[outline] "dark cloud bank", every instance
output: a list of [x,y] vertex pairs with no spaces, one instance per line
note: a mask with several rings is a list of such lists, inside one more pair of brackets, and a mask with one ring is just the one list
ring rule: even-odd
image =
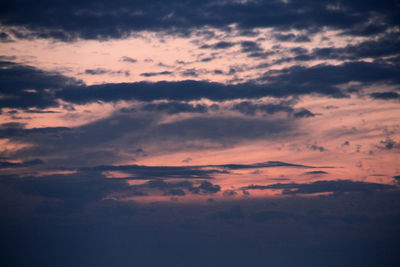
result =
[[[213,198],[221,189],[215,183],[204,180],[184,180],[177,182],[156,178],[141,185],[129,186],[124,179],[108,179],[96,172],[85,170],[75,174],[34,177],[0,176],[0,212],[2,235],[1,263],[5,266],[24,266],[29,265],[52,266],[224,266],[379,266],[394,266],[398,263],[399,213],[398,206],[400,195],[397,186],[348,181],[325,181],[303,184],[274,184],[267,186],[250,185],[246,189],[252,191],[256,189],[285,189],[292,196],[287,198],[242,199],[223,201]],[[124,197],[135,197],[149,195],[155,192],[170,197],[176,202],[156,202],[144,204],[134,201],[120,201]],[[210,198],[197,204],[181,204],[179,199],[189,194],[201,195]],[[297,196],[297,194],[323,193],[335,192],[331,195],[310,197]],[[224,194],[224,199],[238,195],[232,191]],[[255,166],[231,165],[231,169]],[[288,165],[285,163],[268,163],[267,165]],[[102,167],[95,170],[113,169],[110,167]],[[167,174],[171,172],[167,168],[161,168]]]
[[[335,97],[344,97],[355,91],[361,91],[362,85],[349,91],[340,89],[340,85],[356,81],[364,85],[368,85],[376,83],[382,83],[390,85],[398,85],[400,81],[400,72],[399,67],[384,63],[372,63],[357,61],[344,63],[337,66],[321,64],[309,68],[296,66],[277,71],[269,71],[255,81],[238,84],[225,84],[213,82],[187,80],[174,82],[145,82],[106,84],[88,86],[75,79],[66,77],[56,73],[47,72],[31,67],[9,62],[1,62],[0,77],[0,91],[4,96],[0,101],[0,108],[42,108],[57,106],[58,99],[75,104],[84,104],[98,101],[111,102],[122,100],[132,100],[149,101],[165,99],[166,100],[183,101],[198,100],[202,98],[206,98],[217,101],[229,100],[243,98],[255,99],[266,96],[279,97],[296,96],[310,94],[317,94]],[[393,92],[371,94],[371,98],[390,99],[397,97],[397,93]],[[100,70],[91,70],[95,74]],[[148,73],[150,77],[154,73]]]
[[[80,38],[86,39],[117,38],[126,37],[133,31],[143,30],[173,32],[185,35],[189,35],[195,29],[208,26],[227,30],[229,25],[236,24],[245,35],[255,27],[274,27],[281,30],[292,29],[306,29],[310,31],[316,31],[324,27],[343,30],[348,34],[366,36],[383,32],[388,28],[399,24],[399,2],[391,0],[379,1],[320,1],[301,0],[295,1],[207,1],[177,0],[165,2],[157,0],[151,1],[138,1],[130,2],[119,0],[111,3],[107,1],[83,1],[79,2],[61,1],[42,1],[35,3],[28,1],[2,1],[0,8],[0,21],[2,25],[17,27],[11,33],[18,38],[53,38],[68,41]],[[287,34],[281,34],[277,37],[284,41],[292,37]],[[3,39],[8,40],[8,33],[2,33]],[[298,41],[308,41],[304,37]],[[21,28],[29,29],[28,33]]]

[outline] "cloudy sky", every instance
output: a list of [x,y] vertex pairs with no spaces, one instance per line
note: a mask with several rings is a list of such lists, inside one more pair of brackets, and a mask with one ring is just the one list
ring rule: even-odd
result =
[[0,214],[3,239],[1,261],[8,266],[355,266],[397,265],[400,259],[395,253],[398,248],[400,213],[400,3],[396,0],[370,1],[252,0],[90,1],[21,1],[0,2]]

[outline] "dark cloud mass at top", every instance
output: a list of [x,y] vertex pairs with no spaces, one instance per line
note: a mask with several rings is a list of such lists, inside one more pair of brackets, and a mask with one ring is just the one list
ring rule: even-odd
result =
[[[17,38],[52,38],[69,41],[77,38],[90,39],[118,38],[125,37],[133,31],[142,31],[140,30],[174,32],[187,35],[195,29],[205,26],[209,26],[223,29],[232,24],[236,24],[245,31],[258,27],[274,27],[284,30],[289,28],[317,30],[323,27],[346,30],[351,34],[366,35],[382,32],[389,27],[399,24],[399,3],[393,0],[377,1],[317,1],[308,0],[286,1],[211,1],[175,0],[166,2],[158,0],[146,1],[127,1],[120,0],[112,2],[104,1],[42,1],[38,2],[30,1],[2,1],[0,8],[0,21],[2,25],[21,27],[29,30],[28,34],[21,30],[12,31]],[[378,20],[380,24],[376,25],[371,23],[372,19]],[[280,38],[292,38],[282,34]]]

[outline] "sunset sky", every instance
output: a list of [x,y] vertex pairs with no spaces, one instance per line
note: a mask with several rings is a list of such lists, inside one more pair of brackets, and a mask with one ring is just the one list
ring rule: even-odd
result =
[[393,266],[399,264],[400,210],[400,2],[396,0],[370,1],[253,0],[87,1],[21,1],[0,2],[0,214],[3,239],[1,259],[2,266]]

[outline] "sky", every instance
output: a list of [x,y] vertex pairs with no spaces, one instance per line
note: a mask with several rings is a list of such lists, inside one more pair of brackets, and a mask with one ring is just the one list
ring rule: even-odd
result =
[[0,187],[1,263],[5,266],[391,266],[399,264],[400,185],[400,2],[396,0],[368,1],[255,0],[87,1],[6,1],[0,2]]

